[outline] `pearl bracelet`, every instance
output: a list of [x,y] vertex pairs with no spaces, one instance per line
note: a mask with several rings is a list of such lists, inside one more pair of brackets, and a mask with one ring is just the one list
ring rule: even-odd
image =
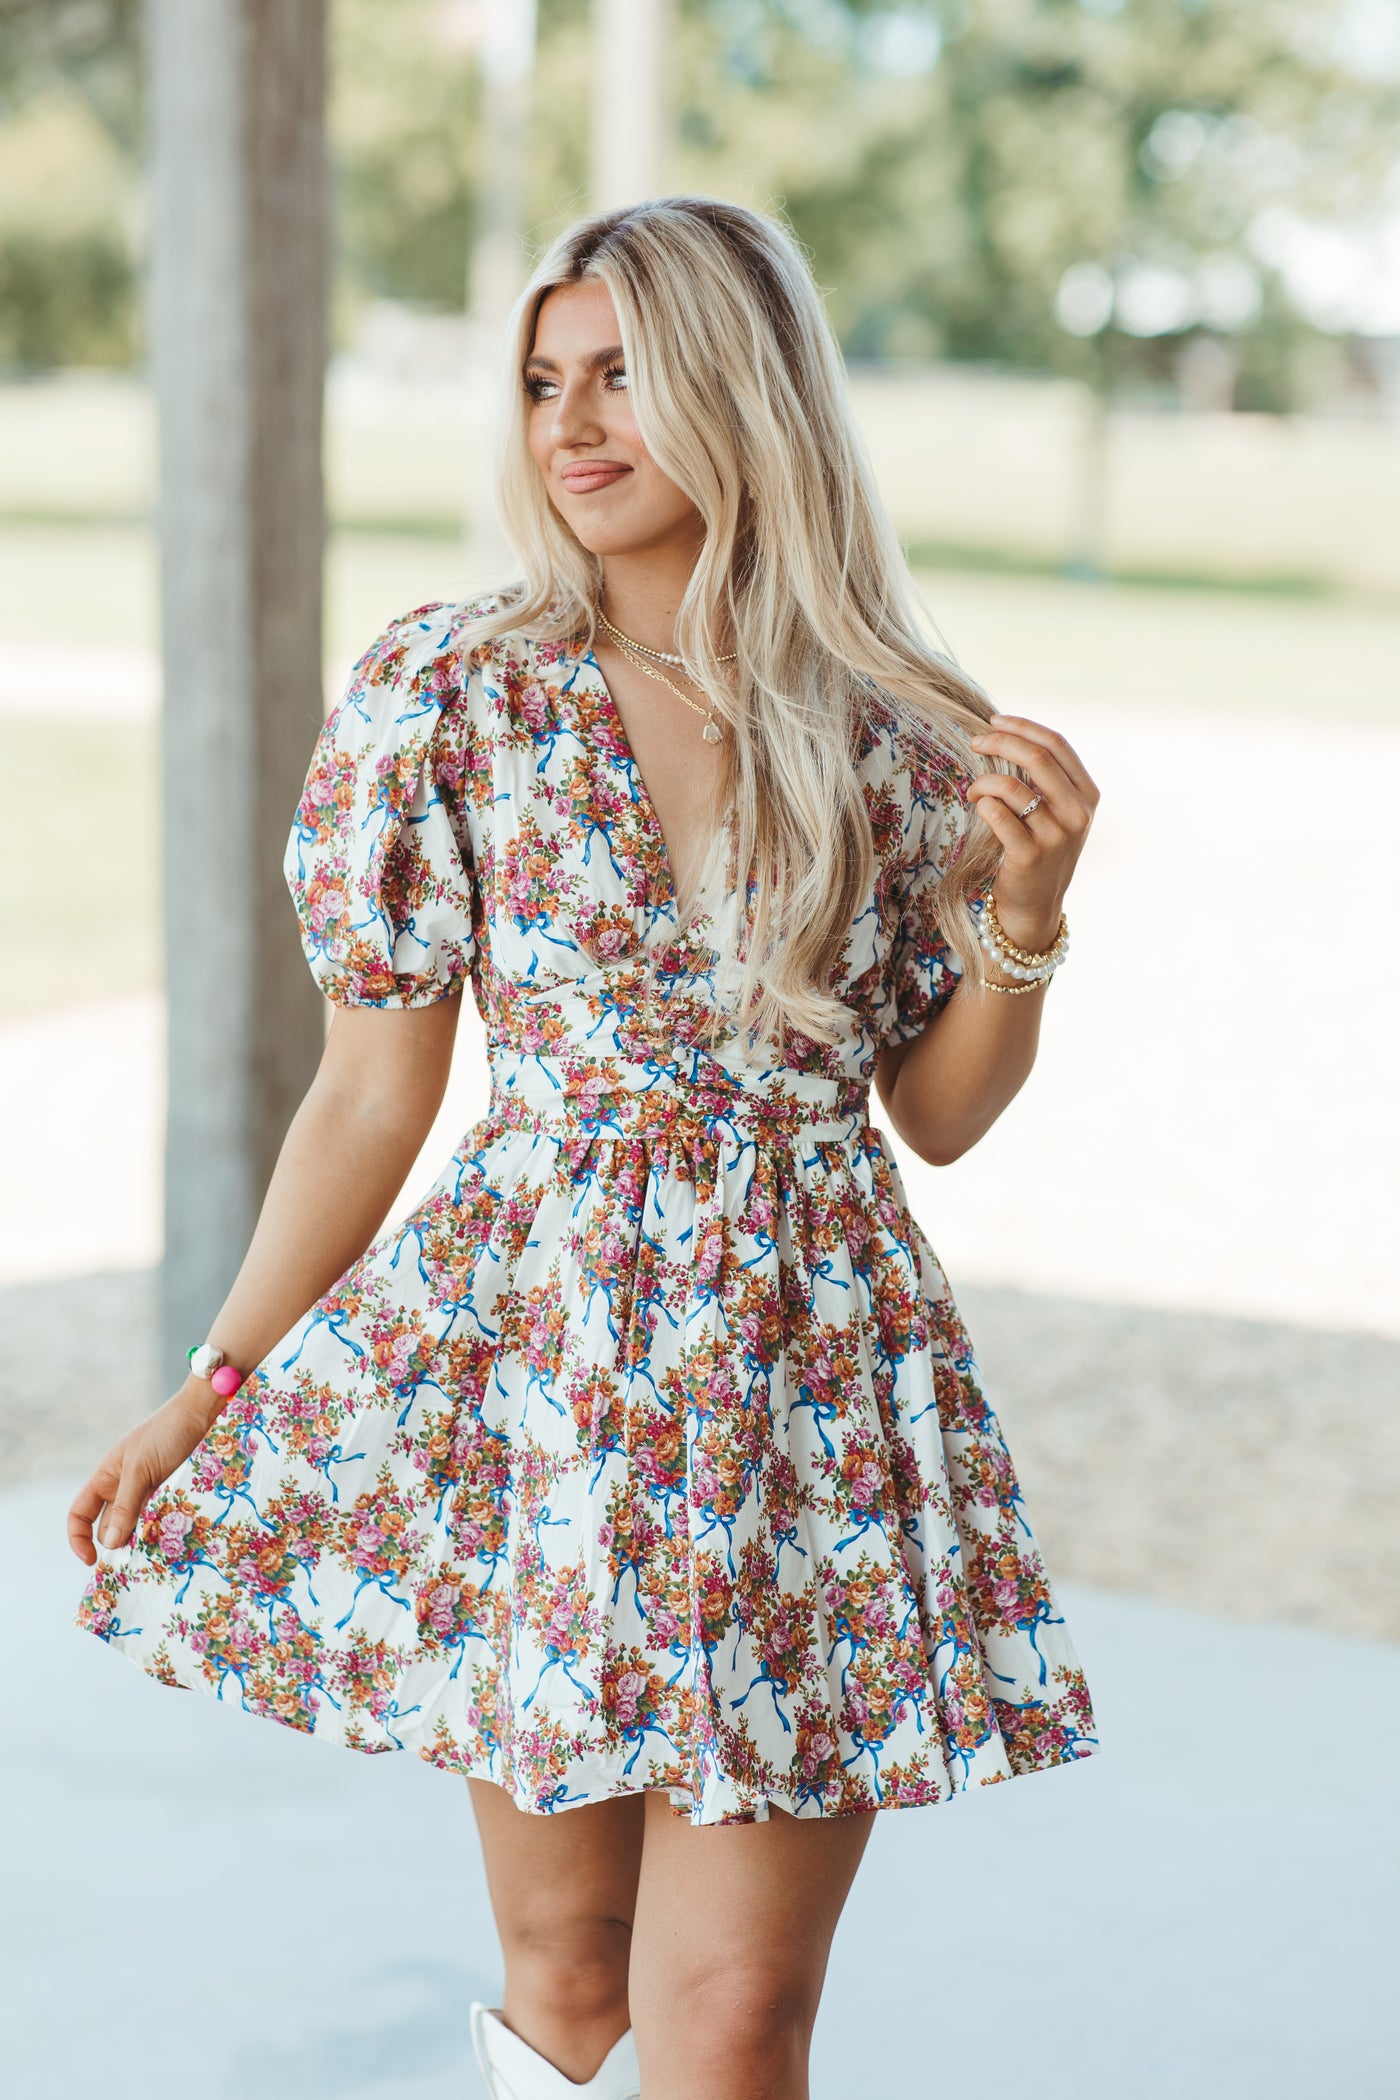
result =
[[1056,937],[1050,948],[1042,952],[1026,951],[1011,943],[1000,926],[991,892],[973,906],[980,945],[1004,975],[1017,979],[1027,986],[1046,981],[1065,958],[1070,947],[1067,921],[1062,911]]

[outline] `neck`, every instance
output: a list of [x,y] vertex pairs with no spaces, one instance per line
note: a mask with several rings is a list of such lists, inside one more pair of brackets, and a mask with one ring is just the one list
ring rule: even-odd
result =
[[656,650],[675,651],[675,620],[696,559],[695,551],[688,548],[648,550],[644,553],[604,557],[603,565],[603,608],[614,625],[635,640]]

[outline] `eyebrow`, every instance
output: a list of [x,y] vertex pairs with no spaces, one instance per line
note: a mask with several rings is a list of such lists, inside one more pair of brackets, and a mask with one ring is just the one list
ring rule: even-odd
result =
[[[621,344],[614,344],[590,353],[584,360],[585,364],[594,369],[600,369],[622,357],[624,353]],[[526,359],[522,370],[534,367],[556,374],[561,370],[551,359],[532,352]]]

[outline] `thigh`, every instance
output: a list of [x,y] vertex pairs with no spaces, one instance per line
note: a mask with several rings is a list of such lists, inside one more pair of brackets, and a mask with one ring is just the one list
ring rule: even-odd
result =
[[635,1909],[642,1853],[644,1801],[638,1794],[538,1815],[519,1810],[505,1790],[487,1780],[468,1780],[494,1914],[504,1940],[530,1927],[543,1908],[557,1921],[614,1921],[630,1926]]
[[816,2012],[833,1933],[873,1827],[873,1814],[799,1820],[775,1809],[764,1823],[697,1827],[671,1813],[665,1795],[648,1796],[644,1846],[633,1937],[629,1998],[643,2060],[689,2047],[688,2034],[715,2037],[715,2022],[732,2023],[736,2047],[776,2026],[806,2039]]

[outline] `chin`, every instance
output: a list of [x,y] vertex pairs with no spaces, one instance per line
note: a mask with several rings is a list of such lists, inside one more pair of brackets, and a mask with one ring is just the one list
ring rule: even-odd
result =
[[656,545],[656,535],[627,530],[617,525],[610,527],[596,521],[591,523],[566,520],[574,536],[587,551],[600,559],[623,556],[644,552]]

